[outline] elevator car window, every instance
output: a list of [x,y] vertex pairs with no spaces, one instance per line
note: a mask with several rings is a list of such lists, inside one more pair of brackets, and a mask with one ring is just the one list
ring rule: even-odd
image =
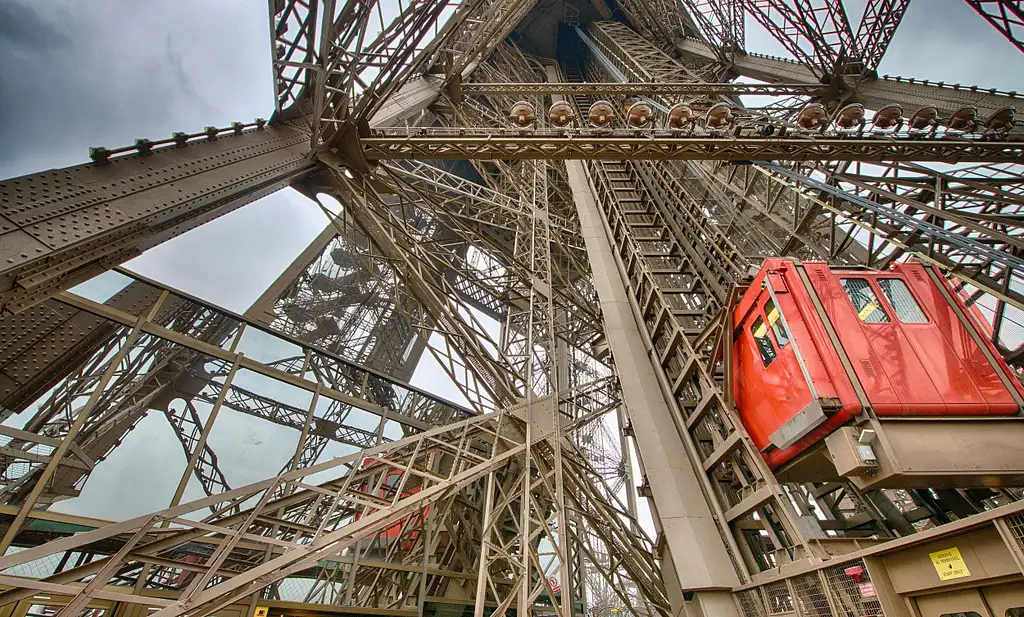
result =
[[784,348],[789,342],[790,338],[785,326],[780,317],[780,313],[770,298],[766,303],[764,309],[768,323],[774,334],[778,345],[780,349]]
[[762,317],[758,316],[752,325],[751,330],[765,367],[771,364],[777,355],[769,334],[768,329]]
[[918,304],[904,281],[896,278],[883,278],[878,280],[879,287],[895,311],[897,319],[905,323],[927,323],[928,319]]
[[859,318],[866,323],[887,323],[891,320],[880,304],[877,297],[866,279],[856,278],[844,278],[840,280],[842,286],[857,312]]

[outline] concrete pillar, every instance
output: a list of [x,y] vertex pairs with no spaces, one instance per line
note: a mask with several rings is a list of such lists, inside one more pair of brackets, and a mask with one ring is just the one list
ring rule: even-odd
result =
[[[583,161],[567,161],[568,180],[580,219],[583,235],[601,306],[606,334],[635,436],[636,445],[651,488],[656,513],[662,529],[661,551],[666,581],[675,614],[728,616],[738,614],[728,590],[738,584],[738,579],[702,491],[697,476],[672,417],[670,405],[663,397],[645,339],[631,309],[626,286],[617,267],[612,246]],[[685,598],[682,606],[675,605],[680,597]]]

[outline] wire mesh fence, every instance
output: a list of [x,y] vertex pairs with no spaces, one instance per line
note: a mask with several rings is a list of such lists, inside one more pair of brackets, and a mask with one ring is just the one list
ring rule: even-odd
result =
[[758,589],[753,589],[740,592],[736,594],[742,613],[746,617],[767,617],[768,615]]
[[794,577],[792,580],[797,602],[804,617],[834,617],[826,592],[817,572],[812,572],[801,576]]
[[1024,514],[1018,514],[1007,517],[1006,522],[1011,534],[1016,541],[1020,550],[1024,552]]
[[764,600],[770,615],[785,615],[792,614],[794,610],[793,598],[785,580],[766,584],[762,589]]
[[880,603],[876,594],[867,569],[862,561],[829,567],[823,571],[828,590],[841,614],[852,614],[861,617],[874,617],[883,615]]

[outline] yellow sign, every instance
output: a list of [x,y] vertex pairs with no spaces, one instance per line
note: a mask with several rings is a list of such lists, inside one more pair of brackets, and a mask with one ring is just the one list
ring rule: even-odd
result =
[[253,617],[268,617],[269,607],[263,606],[256,606]]
[[952,548],[934,552],[929,554],[931,560],[938,574],[939,578],[943,581],[969,577],[970,573],[957,546]]
[[876,310],[881,307],[877,304],[872,302],[868,302],[860,311],[858,315],[862,322],[863,321]]

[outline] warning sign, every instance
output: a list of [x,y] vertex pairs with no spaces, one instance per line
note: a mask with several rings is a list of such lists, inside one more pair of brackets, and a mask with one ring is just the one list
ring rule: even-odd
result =
[[940,579],[944,581],[962,578],[971,576],[957,546],[947,549],[931,553],[929,555],[938,574]]
[[263,606],[256,606],[255,608],[253,617],[268,617],[269,607]]

